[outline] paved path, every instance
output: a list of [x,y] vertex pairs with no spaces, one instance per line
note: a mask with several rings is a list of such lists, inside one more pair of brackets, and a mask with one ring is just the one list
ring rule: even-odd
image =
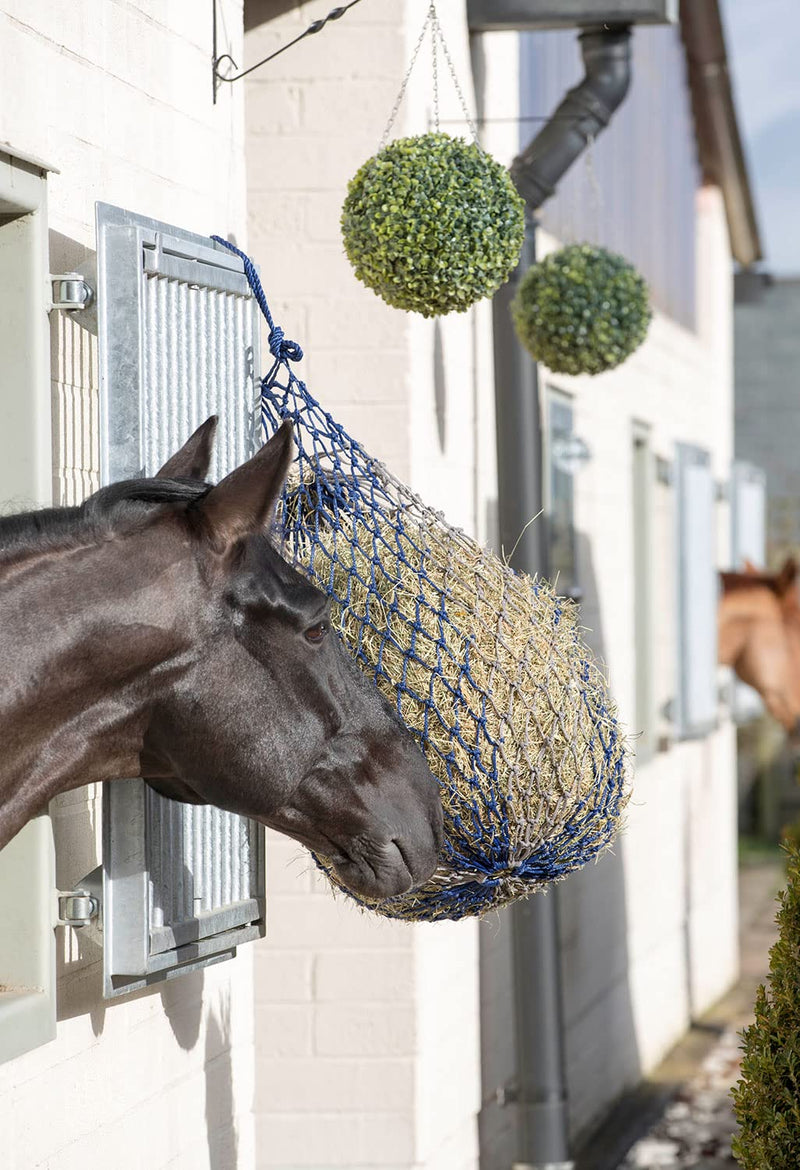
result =
[[734,1170],[738,1165],[729,1151],[736,1125],[729,1094],[739,1075],[739,1031],[751,1022],[756,989],[768,972],[768,952],[776,937],[775,919],[775,896],[784,879],[780,862],[749,864],[740,873],[741,978],[726,997],[694,1027],[686,1038],[648,1080],[652,1087],[662,1086],[665,1098],[658,1118],[630,1149],[617,1170]]

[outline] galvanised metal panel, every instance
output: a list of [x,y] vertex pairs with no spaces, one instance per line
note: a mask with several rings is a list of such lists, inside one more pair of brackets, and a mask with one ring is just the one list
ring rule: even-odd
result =
[[[104,204],[98,204],[98,344],[101,408],[101,482],[154,473],[202,421],[214,412],[220,419],[211,480],[221,478],[255,451],[260,435],[257,386],[260,316],[239,259],[204,237]],[[211,807],[181,804],[164,799],[136,778],[106,785],[104,796],[104,956],[106,996],[120,993],[233,954],[238,943],[264,934],[264,831],[258,824]]]
[[[688,328],[694,328],[696,299],[695,280],[696,195],[700,180],[684,50],[676,27],[634,29],[630,91],[607,128],[559,182],[558,191],[536,214],[543,227],[565,243],[589,241],[619,252],[636,265],[648,282],[654,303],[661,311]],[[581,80],[584,74],[576,31],[526,32],[520,36],[520,149],[527,145],[567,92]]]

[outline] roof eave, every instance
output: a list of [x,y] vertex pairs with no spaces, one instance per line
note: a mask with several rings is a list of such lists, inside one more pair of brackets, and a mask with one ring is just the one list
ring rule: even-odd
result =
[[746,268],[761,259],[763,255],[746,162],[742,146],[729,72],[722,24],[718,0],[681,0],[681,26],[688,64],[688,72],[700,159],[704,182],[718,185],[723,195],[732,253],[735,260]]

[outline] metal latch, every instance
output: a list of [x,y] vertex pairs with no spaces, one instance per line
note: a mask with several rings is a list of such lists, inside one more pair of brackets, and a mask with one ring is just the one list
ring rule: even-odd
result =
[[87,310],[94,302],[94,291],[83,275],[75,272],[63,274],[51,274],[50,278],[52,289],[52,308],[70,312]]
[[100,924],[102,901],[102,867],[99,866],[79,882],[76,889],[71,891],[57,891],[57,925],[67,925],[75,927],[84,927],[93,922]]
[[82,927],[87,925],[99,915],[99,901],[86,891],[79,890],[75,891],[58,893],[58,925],[69,925],[75,927]]

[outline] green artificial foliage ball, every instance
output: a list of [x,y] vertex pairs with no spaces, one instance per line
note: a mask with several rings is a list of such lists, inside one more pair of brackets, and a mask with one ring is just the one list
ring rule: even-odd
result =
[[521,280],[511,307],[514,322],[519,339],[535,360],[543,362],[552,372],[572,374],[598,374],[618,366],[641,344],[647,333],[652,316],[646,283],[629,262],[603,248],[584,243],[567,246],[549,255],[531,267]]
[[363,164],[349,184],[341,218],[344,247],[358,279],[393,306],[432,317],[465,310],[479,299],[490,296],[506,281],[518,260],[524,236],[524,203],[516,191],[506,170],[475,145],[439,132],[395,140]]

